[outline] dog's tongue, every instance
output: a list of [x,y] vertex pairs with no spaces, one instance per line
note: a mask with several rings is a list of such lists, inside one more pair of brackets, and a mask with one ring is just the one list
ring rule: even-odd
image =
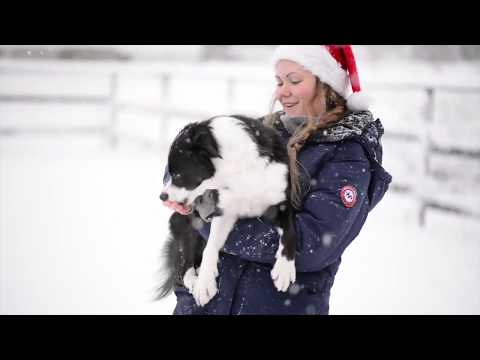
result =
[[187,215],[191,213],[192,212],[192,208],[191,207],[187,207],[185,206],[179,205],[177,211],[181,213],[183,215]]
[[186,207],[178,203],[171,201],[168,200],[164,202],[165,204],[165,205],[179,213],[183,215],[187,215],[191,213],[193,211],[191,207]]

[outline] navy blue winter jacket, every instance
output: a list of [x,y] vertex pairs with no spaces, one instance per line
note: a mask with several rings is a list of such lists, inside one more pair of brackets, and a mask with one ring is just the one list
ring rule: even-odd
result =
[[[368,214],[382,198],[392,178],[382,167],[382,148],[380,139],[384,131],[379,120],[374,121],[369,112],[364,112],[359,115],[370,117],[368,124],[359,131],[353,131],[333,141],[319,133],[311,138],[300,151],[299,160],[308,173],[302,177],[304,184],[310,183],[310,188],[303,192],[303,209],[296,213],[295,223],[297,243],[295,263],[297,271],[296,281],[286,293],[277,291],[270,275],[279,242],[278,234],[272,225],[263,218],[240,219],[230,234],[219,257],[218,293],[205,307],[199,307],[185,287],[176,287],[177,304],[173,314],[275,314],[328,314],[330,293],[344,250],[358,234],[364,224]],[[281,122],[277,121],[275,126],[281,133],[286,143],[290,135]],[[356,199],[347,199],[344,190],[350,188],[356,189]],[[204,238],[208,239],[210,224],[206,224],[200,232]]]

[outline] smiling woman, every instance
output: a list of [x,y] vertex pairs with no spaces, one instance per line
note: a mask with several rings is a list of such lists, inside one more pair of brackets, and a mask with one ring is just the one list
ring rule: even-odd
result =
[[[280,237],[274,225],[266,218],[243,218],[236,223],[220,253],[218,267],[218,294],[205,306],[198,306],[186,286],[178,286],[175,291],[178,303],[173,314],[328,314],[331,289],[344,251],[360,232],[369,213],[383,197],[392,179],[382,166],[382,147],[380,139],[384,131],[379,119],[375,121],[362,94],[354,57],[350,46],[315,45],[311,46],[279,46],[273,55],[276,86],[272,108],[278,100],[284,109],[259,119],[262,123],[277,130],[282,138],[282,146],[287,147],[292,203],[295,208],[293,219],[295,230],[295,281],[286,292],[278,291],[271,280],[272,270],[277,259]],[[210,225],[206,224],[198,232],[209,243]],[[274,182],[278,179],[262,178],[252,189]],[[178,209],[178,205],[166,203],[172,209]],[[255,170],[251,169],[250,177],[255,179]],[[231,139],[230,143],[238,145],[238,140]]]

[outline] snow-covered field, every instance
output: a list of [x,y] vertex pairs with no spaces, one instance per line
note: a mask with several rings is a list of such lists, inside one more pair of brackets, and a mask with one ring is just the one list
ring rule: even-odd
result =
[[[0,130],[15,128],[28,131],[11,136],[0,135],[0,314],[171,314],[175,303],[174,295],[161,302],[151,302],[158,279],[159,251],[165,238],[170,211],[162,206],[159,198],[166,155],[163,149],[189,118],[180,116],[163,117],[156,112],[134,107],[118,112],[114,130],[120,135],[119,148],[111,148],[105,136],[72,132],[67,134],[27,133],[32,130],[110,126],[110,103],[74,103],[18,102],[10,100],[0,103]],[[420,201],[410,194],[389,192],[370,216],[360,235],[346,251],[332,291],[331,314],[480,314],[480,220],[428,210],[426,225],[419,228]],[[0,96],[110,96],[109,71],[121,70],[116,101],[210,113],[241,112],[254,115],[266,113],[271,92],[271,78],[265,66],[214,64],[195,66],[148,64],[41,63],[0,61]],[[401,134],[399,138],[385,136],[385,166],[392,174],[396,183],[414,186],[414,194],[421,194],[431,186],[422,182],[426,133],[433,143],[479,152],[480,126],[477,120],[480,92],[463,91],[452,93],[446,86],[480,87],[480,67],[453,65],[445,68],[400,63],[363,66],[363,79],[381,86],[371,92],[378,98],[374,114],[381,118],[387,133]],[[478,157],[434,154],[429,159],[430,170],[449,182],[436,181],[433,195],[448,196],[472,209],[480,209],[480,162]],[[436,92],[432,115],[428,108],[427,85],[444,87]],[[165,68],[175,74],[164,87],[162,78],[150,74]],[[129,137],[155,145],[149,148],[140,146]],[[407,85],[393,92],[388,82]],[[236,81],[233,93],[225,76]]]
[[163,170],[160,158],[152,153],[133,150],[110,151],[103,140],[70,138],[54,139],[36,137],[32,139],[1,140],[0,163],[1,232],[0,273],[1,313],[90,314],[119,314],[170,313],[173,299],[155,304],[151,302],[158,265],[159,248],[165,235],[168,210],[162,207],[159,198]]
[[[162,206],[159,199],[165,155],[128,145],[112,150],[103,139],[72,137],[55,138],[22,136],[0,139],[0,314],[171,314],[175,302],[174,295],[161,302],[151,302],[159,265],[159,251],[166,234],[166,224],[170,211]],[[417,227],[417,205],[413,200],[394,193],[387,193],[386,197],[371,214],[361,234],[346,251],[332,293],[331,314],[480,314],[480,244],[478,237],[480,226],[478,222],[439,213],[431,213],[426,228]]]

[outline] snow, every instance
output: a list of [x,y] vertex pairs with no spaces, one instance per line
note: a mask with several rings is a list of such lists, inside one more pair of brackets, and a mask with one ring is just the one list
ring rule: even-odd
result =
[[[151,109],[127,108],[118,113],[116,128],[120,141],[118,149],[109,148],[108,138],[101,132],[84,135],[74,132],[60,135],[41,133],[0,136],[0,314],[171,314],[175,305],[174,295],[160,302],[152,302],[159,277],[161,247],[167,235],[167,222],[171,212],[159,201],[166,158],[166,146],[183,126],[193,119],[187,114],[160,115]],[[447,67],[399,63],[361,64],[365,87],[378,97],[374,115],[381,118],[387,133],[383,141],[385,167],[392,173],[395,185],[407,185],[415,189],[413,195],[390,191],[370,215],[361,233],[346,250],[331,295],[330,309],[332,314],[480,314],[480,261],[480,220],[428,209],[424,228],[418,226],[422,191],[432,188],[436,198],[457,201],[478,212],[480,197],[476,188],[480,179],[480,162],[474,157],[434,154],[430,158],[430,170],[446,182],[422,179],[426,133],[433,143],[477,151],[480,137],[478,92],[452,93],[447,87],[436,93],[433,116],[426,109],[426,86],[480,86],[479,65],[458,64]],[[194,114],[233,112],[260,115],[268,112],[273,80],[269,66],[211,63],[199,67],[177,63],[120,64],[116,63],[33,61],[2,61],[0,69],[0,97],[19,94],[63,96],[108,97],[111,90],[109,73],[119,71],[117,101],[143,105],[176,107]],[[109,125],[111,110],[109,103],[44,103],[0,102],[0,128],[77,128],[81,126],[104,128]],[[403,81],[415,85],[392,91],[384,84]],[[223,81],[226,77],[236,79],[234,90]],[[164,74],[172,74],[167,92],[163,78]],[[406,139],[391,137],[394,132],[405,135]],[[333,239],[326,235],[321,240],[328,245]],[[11,73],[4,69],[17,69]]]
[[[158,277],[160,249],[166,235],[166,227],[170,211],[162,206],[158,198],[161,188],[165,154],[126,145],[113,151],[103,139],[61,138],[20,136],[0,139],[1,250],[0,255],[0,314],[171,314],[176,299],[173,295],[160,302],[151,302]],[[480,314],[480,261],[479,222],[440,213],[430,213],[426,228],[418,228],[415,201],[395,193],[387,193],[385,199],[373,211],[360,235],[346,251],[331,294],[331,314]]]
[[172,313],[173,298],[158,304],[151,302],[159,268],[160,247],[165,236],[169,211],[162,206],[158,197],[161,189],[163,170],[160,159],[151,153],[132,151],[111,152],[103,142],[73,138],[56,139],[36,137],[28,138],[3,139],[1,143],[0,167],[1,229],[0,275],[1,313],[20,314],[129,314]]

